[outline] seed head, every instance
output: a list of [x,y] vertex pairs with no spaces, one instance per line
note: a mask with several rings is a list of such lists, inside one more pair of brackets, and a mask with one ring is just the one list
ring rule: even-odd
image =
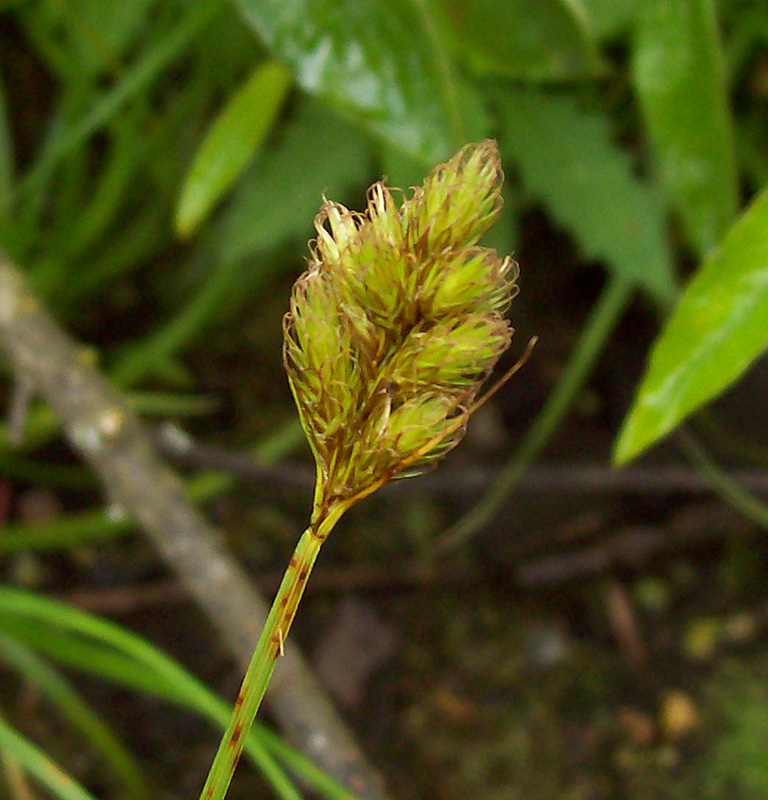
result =
[[464,148],[447,163],[437,166],[411,196],[398,204],[389,188],[381,181],[369,189],[367,208],[361,215],[326,199],[316,219],[317,238],[310,246],[312,257],[305,273],[296,282],[284,323],[284,359],[289,381],[318,468],[316,510],[335,503],[350,504],[392,478],[427,467],[459,442],[480,387],[511,340],[512,330],[504,315],[516,291],[517,263],[477,244],[500,213],[502,174],[495,142],[488,140]]

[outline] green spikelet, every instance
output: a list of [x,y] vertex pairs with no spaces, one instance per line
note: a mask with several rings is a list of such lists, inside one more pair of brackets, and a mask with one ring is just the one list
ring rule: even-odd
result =
[[510,342],[512,330],[504,315],[516,291],[517,264],[509,257],[500,258],[495,251],[476,245],[500,213],[502,174],[495,142],[487,141],[466,147],[447,163],[436,167],[411,197],[398,204],[387,186],[379,182],[370,189],[366,213],[358,214],[337,203],[326,201],[316,219],[317,237],[308,269],[296,282],[284,324],[284,361],[301,420],[315,456],[318,472],[316,512],[339,503],[347,506],[400,473],[425,467],[456,445],[464,434],[464,425],[482,384]]

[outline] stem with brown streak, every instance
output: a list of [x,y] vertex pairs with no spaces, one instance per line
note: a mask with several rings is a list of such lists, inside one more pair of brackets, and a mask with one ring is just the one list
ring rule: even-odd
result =
[[284,651],[284,644],[295,617],[310,574],[324,541],[349,505],[340,504],[329,508],[316,508],[311,523],[301,536],[287,567],[240,688],[231,718],[221,741],[200,796],[200,800],[223,800],[242,752],[245,738],[259,709],[277,661]]

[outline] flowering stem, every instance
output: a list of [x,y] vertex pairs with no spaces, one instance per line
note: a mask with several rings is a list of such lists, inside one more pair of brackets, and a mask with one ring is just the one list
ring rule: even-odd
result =
[[234,711],[203,789],[201,800],[223,800],[241,752],[244,737],[258,710],[321,545],[345,510],[397,476],[423,470],[455,446],[463,436],[469,417],[523,365],[535,340],[515,366],[482,397],[478,396],[484,381],[510,342],[513,331],[504,313],[516,293],[517,263],[478,243],[500,214],[502,173],[497,143],[489,140],[465,147],[449,161],[436,167],[414,193],[400,204],[383,181],[370,187],[366,212],[357,213],[326,199],[315,221],[318,238],[310,244],[310,266],[295,283],[284,325],[284,362],[294,399],[318,468],[313,517],[292,556],[242,685]]
[[346,508],[346,506],[317,511],[311,523],[301,536],[287,567],[239,691],[231,718],[221,741],[200,796],[200,800],[222,800],[225,796],[242,751],[246,736],[259,709],[278,658],[283,654],[285,641],[295,617],[310,574],[322,544]]

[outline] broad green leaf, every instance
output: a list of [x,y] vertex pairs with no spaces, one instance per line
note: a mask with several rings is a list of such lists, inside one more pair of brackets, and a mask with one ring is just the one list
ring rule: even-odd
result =
[[718,243],[739,208],[731,115],[725,91],[723,59],[712,0],[647,0],[638,4],[639,14],[633,58],[633,74],[643,116],[670,201],[682,221],[686,234],[702,258]]
[[472,86],[460,86],[454,76],[425,5],[406,0],[235,0],[244,16],[273,54],[292,67],[298,84],[307,92],[320,97],[356,120],[378,138],[390,143],[428,164],[440,161],[468,138],[463,93],[473,93]]
[[[756,66],[761,62],[755,59],[768,42],[768,17],[765,12],[765,8],[759,4],[745,5],[738,3],[724,3],[720,2],[718,6],[718,18],[727,34],[724,38],[724,55],[726,66],[727,83],[731,86],[749,73],[752,65]],[[748,103],[740,111],[749,109],[754,104]],[[762,95],[763,90],[758,88],[758,94]],[[756,76],[752,70],[753,82]],[[753,89],[757,87],[752,83]]]
[[386,182],[390,187],[395,187],[407,191],[412,187],[420,186],[424,181],[431,168],[430,166],[410,157],[398,149],[384,146],[378,149],[376,171]]
[[312,221],[319,210],[324,193],[331,199],[343,200],[355,186],[363,187],[369,182],[370,160],[366,143],[353,127],[319,104],[310,102],[300,104],[281,132],[281,137],[272,148],[264,152],[238,188],[222,219],[221,232],[221,253],[224,260],[240,260],[258,253],[264,254],[289,243],[308,239],[313,234]]
[[570,80],[594,74],[600,70],[600,57],[579,3],[562,0],[541,0],[533,4],[525,0],[507,0],[501,3],[496,0],[446,0],[439,4],[456,35],[456,44],[465,61],[476,73],[500,75],[531,80]]
[[257,67],[246,82],[231,98],[213,123],[200,146],[182,190],[176,217],[176,230],[183,236],[187,236],[194,231],[224,194],[228,191],[258,150],[273,126],[290,87],[292,73],[278,61],[267,61]]
[[669,321],[653,348],[648,369],[616,445],[615,458],[618,463],[626,462],[670,431],[691,413],[715,397],[740,377],[753,361],[768,345],[768,190],[764,190],[732,227],[720,247],[708,258],[688,285]]
[[572,99],[533,91],[511,91],[499,97],[502,126],[503,153],[517,162],[526,192],[543,202],[556,220],[572,232],[587,257],[605,262],[608,267],[662,299],[672,298],[674,287],[670,255],[665,235],[665,221],[656,197],[649,187],[634,177],[631,160],[612,141],[607,119],[579,110]]
[[638,8],[645,0],[584,0],[584,4],[591,28],[599,39],[612,39],[630,30],[638,12]]

